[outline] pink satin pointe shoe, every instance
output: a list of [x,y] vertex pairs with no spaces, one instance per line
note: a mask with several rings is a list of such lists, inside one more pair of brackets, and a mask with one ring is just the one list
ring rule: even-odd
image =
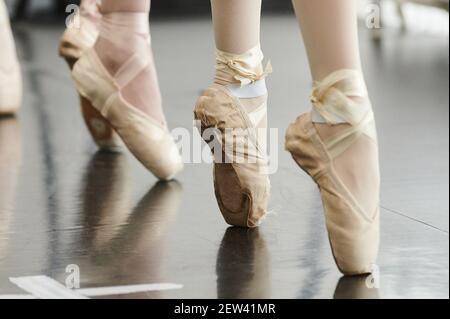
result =
[[150,171],[161,180],[170,180],[183,169],[183,165],[179,151],[167,127],[158,122],[126,101],[122,95],[121,90],[145,69],[150,62],[148,54],[140,52],[133,55],[114,76],[110,75],[100,60],[95,50],[93,48],[86,51],[80,58],[74,66],[72,74],[78,91],[111,125],[134,156]]
[[0,51],[0,115],[14,115],[20,107],[22,102],[22,82],[21,71],[17,56],[9,19],[8,12],[3,0],[0,0],[0,42],[1,46]]
[[230,225],[249,228],[258,227],[267,215],[267,208],[270,195],[270,183],[268,171],[268,161],[266,149],[267,129],[267,103],[268,97],[264,81],[264,93],[258,94],[252,98],[238,98],[233,91],[248,88],[262,82],[271,71],[270,63],[265,71],[262,66],[263,54],[258,46],[244,54],[238,55],[217,51],[217,65],[216,82],[207,89],[198,100],[194,112],[194,116],[200,127],[202,137],[211,149],[214,156],[214,186],[216,199],[220,210],[226,222]]
[[[90,3],[89,5],[82,8],[82,14],[78,16],[79,26],[72,25],[67,27],[60,41],[59,48],[59,55],[64,58],[71,70],[75,64],[84,52],[93,47],[99,34],[98,27],[93,21],[93,19],[99,19],[99,10],[95,3]],[[86,125],[94,141],[100,149],[109,150],[118,150],[123,144],[120,138],[107,120],[92,105],[90,101],[81,95],[79,95],[81,111]]]
[[[200,122],[202,136],[210,147],[216,159],[214,165],[214,185],[216,198],[221,212],[226,222],[232,226],[236,226],[253,228],[259,226],[266,215],[270,189],[270,183],[267,172],[267,159],[261,145],[258,141],[256,134],[258,123],[254,124],[250,114],[246,112],[238,99],[234,97],[226,87],[214,84],[205,91],[198,101],[195,110],[195,119]],[[241,135],[237,134],[235,139],[226,134],[231,128],[244,133]],[[264,118],[267,111],[267,96],[258,110],[264,112]],[[217,139],[212,144],[208,130],[215,130]]]
[[[312,113],[302,115],[289,127],[286,137],[286,147],[298,165],[313,178],[321,192],[329,237],[334,258],[340,271],[346,275],[358,275],[372,272],[378,254],[380,218],[379,197],[380,178],[379,173],[377,137],[374,116],[367,95],[367,90],[360,72],[352,70],[340,70],[330,75],[315,86],[312,97],[312,101],[315,111],[326,120],[326,125],[335,130],[330,136],[322,137],[312,119]],[[344,124],[337,124],[339,120],[344,120]]]

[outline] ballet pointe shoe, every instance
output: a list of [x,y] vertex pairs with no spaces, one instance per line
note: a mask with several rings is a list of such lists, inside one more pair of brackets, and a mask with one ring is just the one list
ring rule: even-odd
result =
[[[200,96],[194,111],[195,120],[199,123],[202,137],[212,150],[215,159],[214,168],[214,179],[215,195],[221,212],[226,222],[233,226],[253,228],[259,226],[266,215],[270,188],[270,183],[267,171],[267,160],[264,148],[258,140],[257,127],[238,99],[223,85],[213,84]],[[265,113],[267,108],[267,101],[259,109]]]
[[[307,173],[311,176],[320,189],[324,208],[328,233],[334,258],[340,271],[346,275],[359,275],[371,273],[377,258],[379,243],[380,210],[379,205],[379,175],[377,137],[374,116],[370,105],[360,105],[350,98],[367,98],[367,92],[364,82],[360,73],[352,70],[341,70],[332,74],[316,85],[311,99],[315,110],[332,126],[336,125],[336,118],[346,120],[345,128],[330,137],[322,139],[312,119],[312,113],[302,115],[289,128],[286,135],[286,148],[292,155],[297,164]],[[364,173],[373,184],[373,189],[365,189],[356,181],[356,186],[350,187],[345,173],[351,175],[352,169],[343,172],[338,170],[342,157],[362,148],[363,152],[358,153],[360,158],[351,155],[350,160],[353,165],[368,165]],[[367,200],[363,200],[361,193],[365,195]]]
[[22,79],[20,66],[18,61],[13,37],[6,7],[3,0],[0,0],[0,42],[1,46],[0,53],[0,116],[13,115],[17,112],[21,105],[22,101]]
[[[97,38],[99,33],[98,28],[91,20],[81,15],[78,15],[79,26],[72,25],[67,27],[60,41],[59,48],[59,55],[66,61],[71,71],[75,64],[84,52],[93,47]],[[113,151],[119,149],[123,144],[120,138],[109,123],[92,105],[89,100],[79,94],[81,111],[85,123],[94,141],[100,149]],[[98,8],[91,7],[93,14],[97,14]]]
[[108,121],[134,156],[149,170],[157,177],[162,180],[170,180],[184,167],[177,147],[168,129],[137,108],[127,102],[122,96],[121,89],[136,77],[140,72],[146,68],[149,62],[147,54],[134,54],[114,76],[110,75],[100,60],[95,50],[91,48],[84,53],[74,66],[72,74],[77,89],[80,95],[90,102],[95,109]]

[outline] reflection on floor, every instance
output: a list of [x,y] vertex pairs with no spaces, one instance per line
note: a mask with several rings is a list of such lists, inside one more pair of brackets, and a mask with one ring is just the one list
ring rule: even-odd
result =
[[[367,76],[377,114],[380,136],[383,178],[382,244],[379,264],[381,271],[380,289],[369,289],[368,278],[341,278],[333,262],[326,234],[318,192],[307,176],[300,172],[282,148],[284,129],[298,114],[308,109],[309,75],[295,20],[287,16],[266,18],[263,24],[263,37],[266,54],[273,62],[276,70],[269,82],[271,93],[270,126],[279,128],[279,168],[273,179],[272,213],[261,230],[228,229],[219,214],[212,190],[211,167],[205,164],[188,165],[177,181],[166,184],[159,183],[126,152],[114,154],[98,153],[86,132],[77,107],[78,101],[65,65],[56,55],[57,41],[61,33],[61,26],[21,23],[15,29],[25,78],[24,105],[17,119],[5,118],[0,120],[0,295],[24,293],[9,282],[8,277],[47,275],[64,284],[67,264],[79,264],[82,288],[167,282],[182,284],[184,289],[118,296],[125,298],[397,298],[435,297],[448,298],[449,271],[448,190],[448,38],[387,34],[381,43],[373,43],[366,32],[362,32],[362,44]],[[152,26],[154,47],[170,126],[192,129],[192,109],[198,92],[210,81],[212,69],[212,36],[208,20],[165,21],[159,18]],[[187,74],[181,77],[178,70],[184,70]]]

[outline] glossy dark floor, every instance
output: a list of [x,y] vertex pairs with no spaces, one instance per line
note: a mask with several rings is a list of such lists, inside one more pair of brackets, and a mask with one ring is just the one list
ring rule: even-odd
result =
[[[284,129],[299,114],[307,110],[310,79],[304,52],[295,20],[291,17],[267,17],[264,22],[263,42],[267,57],[271,58],[275,71],[269,82],[271,92],[270,127],[279,128],[279,170],[272,178],[273,190],[270,215],[259,231],[227,228],[220,215],[213,195],[211,167],[206,164],[189,164],[176,182],[160,184],[126,152],[117,154],[97,153],[80,117],[77,98],[66,66],[56,53],[57,43],[63,27],[26,24],[16,25],[16,34],[23,67],[25,86],[24,103],[18,118],[0,119],[0,295],[25,293],[8,281],[10,277],[46,275],[64,284],[66,265],[75,264],[80,266],[82,288],[169,282],[183,285],[182,289],[159,292],[121,295],[125,298],[214,298],[218,297],[317,298],[365,297],[398,298],[449,298],[449,179],[448,38],[416,34],[400,35],[387,31],[381,44],[374,43],[366,31],[362,32],[362,48],[367,78],[378,119],[382,166],[382,242],[379,263],[381,270],[381,289],[367,289],[364,278],[342,278],[334,264],[327,239],[319,193],[308,177],[298,169],[283,148]],[[208,20],[157,21],[152,26],[154,48],[159,69],[167,116],[171,126],[192,129],[192,109],[199,91],[209,83],[213,69],[212,34]]]

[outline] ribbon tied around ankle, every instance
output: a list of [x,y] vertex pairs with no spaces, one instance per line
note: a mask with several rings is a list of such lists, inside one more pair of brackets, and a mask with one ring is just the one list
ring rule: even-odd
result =
[[359,104],[355,102],[352,98],[365,98],[368,94],[362,75],[359,71],[353,70],[340,70],[333,73],[320,82],[315,82],[310,100],[317,112],[326,120],[328,125],[334,125],[343,121],[353,125],[358,124],[365,115],[364,108]]
[[241,86],[245,86],[263,79],[273,72],[272,63],[269,61],[264,69],[261,66],[261,62],[264,58],[259,46],[241,55],[237,55],[224,52],[217,50],[216,59],[217,69],[228,73],[232,73],[233,79],[239,82]]

